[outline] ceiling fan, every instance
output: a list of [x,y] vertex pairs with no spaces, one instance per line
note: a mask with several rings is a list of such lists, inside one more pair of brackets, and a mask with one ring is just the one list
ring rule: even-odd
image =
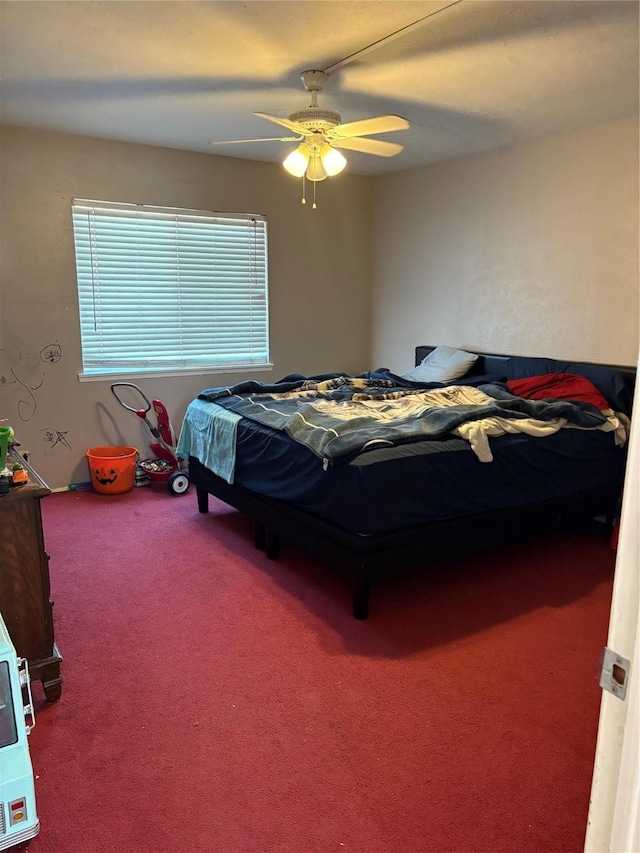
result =
[[307,107],[296,110],[286,118],[260,112],[253,114],[283,127],[296,135],[290,136],[254,138],[215,142],[214,145],[261,142],[298,142],[298,146],[285,157],[282,165],[293,176],[302,178],[303,184],[302,204],[306,204],[305,191],[305,180],[313,181],[314,197],[312,208],[316,208],[315,194],[316,183],[338,174],[345,168],[347,161],[339,149],[344,149],[382,157],[392,157],[402,152],[404,146],[399,143],[367,138],[374,135],[410,129],[410,121],[398,115],[385,115],[343,124],[339,111],[318,106],[318,93],[323,90],[330,73],[388,42],[423,24],[434,15],[458,4],[462,0],[451,0],[448,4],[363,48],[322,70],[311,69],[300,72],[304,88],[311,93],[311,104]]
[[403,146],[397,143],[361,137],[408,129],[411,125],[406,119],[395,115],[388,115],[342,124],[340,113],[332,109],[320,107],[317,101],[318,92],[322,91],[328,78],[328,72],[320,70],[306,70],[300,74],[305,87],[311,94],[311,103],[308,107],[296,110],[287,119],[259,111],[255,115],[280,125],[297,134],[293,136],[233,140],[223,144],[274,141],[302,143],[285,159],[283,164],[290,174],[317,182],[341,172],[346,165],[346,160],[338,149],[342,148],[385,157],[395,156],[403,150]]

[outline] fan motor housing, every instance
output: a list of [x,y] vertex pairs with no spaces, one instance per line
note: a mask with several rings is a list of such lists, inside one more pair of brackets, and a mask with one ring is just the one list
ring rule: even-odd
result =
[[309,107],[297,110],[288,117],[290,121],[299,123],[310,130],[327,131],[335,127],[341,123],[341,116],[337,111],[327,108]]

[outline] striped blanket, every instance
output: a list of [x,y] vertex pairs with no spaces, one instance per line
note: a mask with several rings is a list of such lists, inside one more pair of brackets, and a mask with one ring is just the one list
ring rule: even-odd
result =
[[547,435],[566,426],[588,429],[611,429],[615,428],[594,405],[564,400],[529,400],[513,395],[503,383],[490,383],[476,387],[457,385],[418,388],[390,374],[387,378],[373,373],[357,377],[338,376],[323,380],[297,380],[266,386],[255,382],[201,392],[200,398],[215,403],[242,416],[287,433],[292,439],[303,444],[323,460],[325,467],[375,448],[458,435],[467,439],[480,461],[487,462],[492,459],[488,438],[508,432],[524,432],[531,435]]

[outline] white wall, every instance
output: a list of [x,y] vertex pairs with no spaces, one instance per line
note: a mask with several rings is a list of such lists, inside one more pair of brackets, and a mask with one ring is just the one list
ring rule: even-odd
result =
[[377,179],[374,240],[375,268],[372,355],[374,364],[402,372],[411,365],[415,344],[446,344],[488,351],[635,365],[638,349],[638,260],[639,254],[638,119],[628,119],[561,135],[538,139],[509,149],[450,161]]
[[[271,356],[276,368],[270,373],[254,373],[251,378],[272,382],[293,371],[308,374],[334,370],[359,372],[369,366],[372,179],[348,174],[318,186],[318,210],[301,205],[301,183],[285,173],[279,165],[69,135],[3,127],[0,171],[2,189],[1,214],[0,418],[8,418],[36,468],[53,489],[90,479],[85,454],[87,448],[113,444],[132,444],[141,448],[150,435],[139,421],[116,404],[107,382],[78,383],[81,355],[71,211],[72,197],[205,209],[264,213],[268,216]],[[248,376],[211,374],[196,377],[139,379],[148,396],[164,400],[177,430],[188,402],[203,388],[227,384]],[[47,363],[40,353],[52,344],[59,345],[63,357],[56,363]]]

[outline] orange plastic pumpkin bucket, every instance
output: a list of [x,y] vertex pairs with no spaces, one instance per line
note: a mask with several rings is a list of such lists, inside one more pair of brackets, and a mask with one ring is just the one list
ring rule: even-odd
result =
[[130,491],[134,486],[136,466],[139,454],[136,448],[128,446],[107,446],[89,449],[86,454],[89,464],[92,485],[95,491],[104,494],[120,494]]

